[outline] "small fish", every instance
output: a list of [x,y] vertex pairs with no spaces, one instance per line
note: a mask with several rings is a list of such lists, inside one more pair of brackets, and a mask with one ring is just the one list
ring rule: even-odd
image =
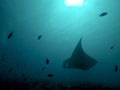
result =
[[110,49],[112,50],[114,47],[115,46],[111,46]]
[[4,61],[3,57],[2,59],[1,57],[1,61]]
[[115,72],[119,71],[118,70],[118,65],[115,65]]
[[39,35],[38,38],[38,40],[40,40],[42,36],[43,35]]
[[13,32],[12,32],[8,35],[8,39],[9,39],[13,36]]
[[37,80],[33,83],[36,85],[40,82]]
[[12,72],[13,68],[11,68],[10,67],[9,72]]
[[49,59],[47,57],[46,62],[46,64],[49,64]]
[[106,12],[104,12],[100,14],[99,17],[102,17],[107,15],[109,13]]
[[23,79],[25,77],[25,73],[23,73],[22,75]]
[[42,71],[45,71],[45,67],[44,68],[43,66]]
[[53,77],[55,75],[51,74],[48,74],[48,77]]
[[24,79],[24,81],[27,81],[28,80],[26,76]]

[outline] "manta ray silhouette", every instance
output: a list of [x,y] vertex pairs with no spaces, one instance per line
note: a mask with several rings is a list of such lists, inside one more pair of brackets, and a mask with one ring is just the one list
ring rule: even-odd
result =
[[93,58],[86,54],[82,47],[81,42],[82,42],[82,38],[81,38],[78,43],[73,52],[71,57],[68,59],[64,61],[63,66],[65,68],[71,68],[78,69],[87,70],[91,68],[92,67],[97,64],[97,61]]

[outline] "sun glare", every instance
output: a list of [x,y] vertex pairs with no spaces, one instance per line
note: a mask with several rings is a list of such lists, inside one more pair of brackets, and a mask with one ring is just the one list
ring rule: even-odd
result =
[[65,0],[65,5],[68,6],[82,6],[84,2],[83,0]]

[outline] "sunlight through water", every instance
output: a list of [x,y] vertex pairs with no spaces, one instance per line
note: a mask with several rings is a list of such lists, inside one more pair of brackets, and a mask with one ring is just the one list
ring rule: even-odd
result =
[[82,6],[84,4],[84,0],[65,0],[65,5],[68,6]]

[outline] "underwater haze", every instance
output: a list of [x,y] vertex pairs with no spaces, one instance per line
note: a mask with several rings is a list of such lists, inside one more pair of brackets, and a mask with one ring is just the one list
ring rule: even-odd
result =
[[[29,86],[31,89],[28,90],[34,90],[35,87],[39,90],[62,90],[62,89],[67,90],[79,90],[77,89],[69,89],[75,86],[80,88],[93,87],[104,88],[102,87],[115,88],[120,88],[120,12],[119,8],[120,0],[85,0],[84,5],[80,6],[69,6],[65,5],[65,0],[0,0],[0,83],[10,84],[15,82],[16,83],[23,83],[27,84],[34,86],[34,87]],[[1,84],[0,87],[4,88]],[[59,88],[61,84],[61,89]],[[54,87],[54,89],[49,89]]]

